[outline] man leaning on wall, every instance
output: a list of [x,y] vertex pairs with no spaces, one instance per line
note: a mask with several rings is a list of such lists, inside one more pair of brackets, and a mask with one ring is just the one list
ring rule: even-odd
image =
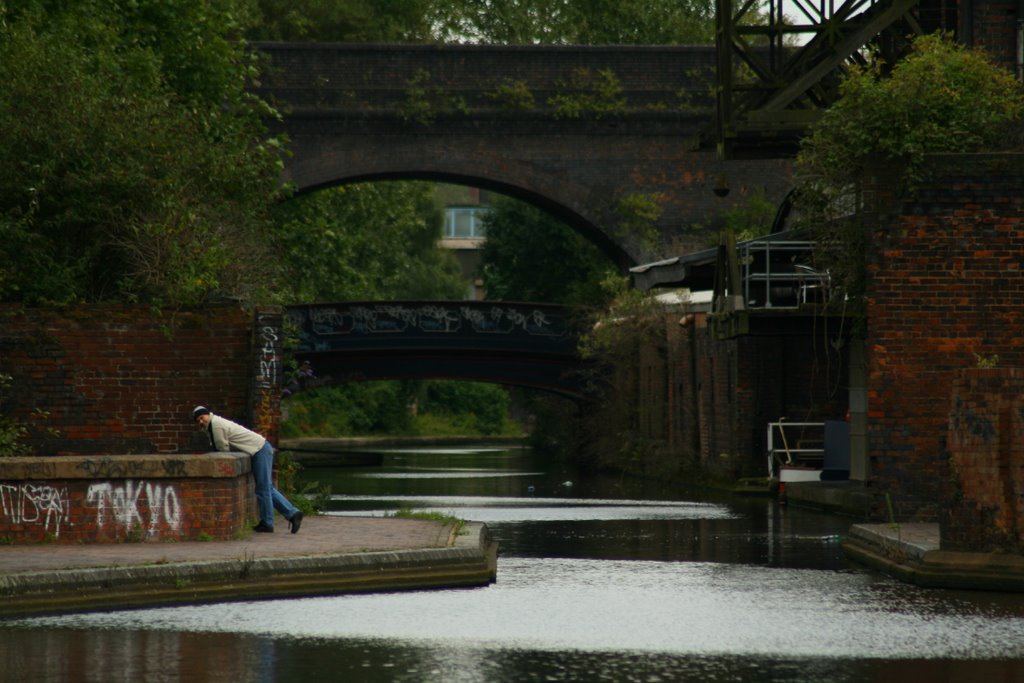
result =
[[291,533],[298,533],[304,514],[273,486],[272,475],[274,448],[265,437],[234,422],[211,412],[208,408],[200,405],[193,409],[192,418],[206,433],[214,450],[223,452],[238,451],[250,454],[252,461],[252,468],[255,484],[255,492],[260,520],[254,528],[255,532],[270,533],[274,532],[274,509],[280,512],[288,522]]

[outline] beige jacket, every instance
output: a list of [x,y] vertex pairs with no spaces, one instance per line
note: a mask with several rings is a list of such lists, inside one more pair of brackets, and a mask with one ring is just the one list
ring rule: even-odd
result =
[[211,413],[208,428],[213,444],[217,451],[240,451],[252,455],[262,449],[267,440],[263,436],[227,419]]

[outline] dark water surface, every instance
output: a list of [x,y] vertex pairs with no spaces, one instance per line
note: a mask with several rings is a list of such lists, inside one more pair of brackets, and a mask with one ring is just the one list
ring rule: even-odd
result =
[[979,681],[1024,681],[1024,595],[919,589],[848,563],[838,547],[852,520],[774,504],[772,500],[700,493],[614,478],[588,478],[524,449],[388,450],[382,468],[307,469],[304,477],[332,486],[336,515],[384,515],[401,508],[440,512],[487,523],[501,544],[496,584],[483,588],[177,607],[0,622],[0,681],[366,681],[370,682],[613,681],[837,681]]

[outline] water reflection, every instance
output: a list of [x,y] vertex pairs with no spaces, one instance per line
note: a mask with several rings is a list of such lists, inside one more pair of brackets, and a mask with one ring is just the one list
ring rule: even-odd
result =
[[943,681],[1024,680],[1024,596],[916,589],[847,563],[837,543],[851,520],[777,505],[767,499],[696,495],[656,484],[581,477],[569,467],[543,462],[525,451],[449,451],[435,456],[406,451],[389,454],[382,468],[309,472],[335,489],[332,515],[383,515],[405,506],[486,522],[501,544],[497,582],[487,588],[197,606],[24,620],[0,626],[0,662],[20,680],[88,681],[167,680],[437,682],[548,681]]
[[[866,573],[755,567],[717,563],[512,558],[501,562],[498,584],[485,589],[365,595],[258,603],[239,603],[31,620],[34,627],[74,625],[89,631],[132,628],[176,632],[199,632],[309,639],[379,639],[421,646],[548,651],[621,651],[697,655],[820,657],[859,658],[1014,658],[1024,656],[1024,619],[967,602],[937,601],[926,591],[900,586]],[[111,655],[122,656],[136,649],[132,647]]]
[[197,683],[232,681],[269,682],[277,680],[274,674],[274,640],[250,635],[152,631],[147,629],[131,630],[100,630],[84,629],[79,626],[6,631],[0,645],[0,680],[64,683],[120,683],[193,681]]

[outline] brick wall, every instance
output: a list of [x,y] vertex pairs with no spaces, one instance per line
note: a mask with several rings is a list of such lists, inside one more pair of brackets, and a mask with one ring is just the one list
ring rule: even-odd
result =
[[971,41],[974,46],[983,48],[991,55],[993,62],[1012,72],[1016,67],[1016,42],[1017,0],[980,0],[967,5],[971,13],[971,17],[965,17],[971,27]]
[[[711,149],[700,149],[700,137],[714,121],[714,104],[708,86],[715,64],[714,46],[552,46],[268,44],[260,46],[275,66],[262,81],[257,93],[280,101],[286,113],[280,126],[290,140],[286,176],[301,192],[349,180],[386,177],[415,177],[470,184],[519,197],[545,208],[586,236],[623,267],[703,247],[722,225],[722,214],[762,192],[769,201],[780,201],[791,187],[789,159],[724,161]],[[622,86],[623,110],[598,117],[557,115],[548,98],[574,92],[571,82],[581,68],[593,76],[610,70]],[[660,214],[654,222],[662,243],[657,249],[636,234],[628,200],[639,198],[656,204]],[[534,109],[520,109],[494,98],[497,89],[521,81],[534,99]],[[401,114],[411,102],[429,106],[434,117],[421,123]],[[726,198],[717,197],[712,190],[720,177],[727,178],[731,191]]]
[[1024,549],[1024,438],[1024,369],[1020,368],[966,370],[958,372],[954,380],[949,418],[950,487],[940,523],[941,545],[946,550],[978,551],[1006,550],[1020,552]]
[[698,347],[704,350],[695,361],[701,387],[699,399],[700,411],[701,457],[711,471],[723,476],[767,477],[766,442],[767,424],[783,418],[792,422],[819,422],[829,419],[844,419],[847,407],[848,372],[844,346],[835,347],[830,344],[843,334],[837,325],[829,332],[825,319],[768,317],[752,323],[752,334],[718,341],[712,337],[708,328],[698,325],[695,332],[705,337]]
[[[929,159],[928,174],[914,190],[897,197],[888,192],[876,194],[875,213],[865,214],[873,230],[867,254],[868,331],[867,336],[868,425],[867,430],[871,477],[880,492],[890,496],[898,520],[937,521],[949,478],[947,436],[951,386],[958,371],[978,366],[977,356],[999,356],[998,367],[1024,366],[1024,337],[1019,333],[1024,319],[1024,223],[1024,154],[937,155]],[[897,186],[889,180],[882,180],[888,190]]]
[[62,543],[86,543],[232,539],[245,532],[256,514],[249,456],[237,453],[187,456],[73,456],[0,458],[0,538],[9,543],[57,542]]
[[722,340],[714,338],[704,313],[675,312],[664,315],[659,338],[636,348],[634,362],[625,354],[614,368],[614,390],[593,416],[591,429],[600,433],[600,463],[657,478],[691,478],[697,471],[723,478],[767,476],[765,436],[767,423],[785,417],[792,421],[818,421],[843,418],[847,407],[846,356],[829,345],[822,329],[823,321],[806,318],[798,323],[801,333],[780,331]]
[[221,415],[248,425],[258,425],[273,442],[276,438],[279,407],[280,346],[279,335],[267,329],[280,329],[280,312],[263,312],[257,331],[252,314],[233,304],[159,311],[143,306],[115,305],[85,305],[56,309],[0,305],[0,372],[13,376],[12,386],[3,398],[3,413],[17,418],[31,428],[30,444],[39,455],[201,452],[210,448],[189,418],[193,405],[202,403]]

